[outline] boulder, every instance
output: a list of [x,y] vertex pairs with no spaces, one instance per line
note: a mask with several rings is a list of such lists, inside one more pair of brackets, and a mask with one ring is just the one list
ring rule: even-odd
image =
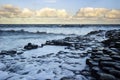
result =
[[37,49],[38,47],[38,45],[35,45],[31,43],[28,43],[25,47],[24,45],[24,49],[29,50],[33,49]]
[[46,45],[53,45],[66,46],[71,46],[71,43],[67,42],[69,41],[59,40],[54,40],[50,41],[46,41]]

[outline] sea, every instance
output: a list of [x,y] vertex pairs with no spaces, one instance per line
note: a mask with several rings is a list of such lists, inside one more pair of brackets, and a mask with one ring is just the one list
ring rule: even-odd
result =
[[61,39],[66,37],[70,37],[82,35],[85,35],[92,31],[105,30],[109,30],[120,29],[120,25],[55,25],[57,24],[53,25],[48,25],[32,24],[1,24],[0,27],[0,50],[6,50],[10,49],[21,48],[25,45],[30,42],[36,44],[40,45],[45,43],[46,41],[56,39]]

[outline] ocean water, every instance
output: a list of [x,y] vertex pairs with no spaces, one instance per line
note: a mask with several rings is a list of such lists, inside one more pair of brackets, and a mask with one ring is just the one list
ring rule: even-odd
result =
[[70,36],[73,36],[84,35],[92,31],[103,30],[107,30],[120,29],[120,25],[92,25],[94,26],[90,25],[86,25],[82,26],[78,25],[62,25],[64,26],[58,25],[0,25],[0,46],[1,44],[0,49],[1,50],[16,49],[21,48],[29,42],[40,45],[46,42],[47,40],[60,39]]

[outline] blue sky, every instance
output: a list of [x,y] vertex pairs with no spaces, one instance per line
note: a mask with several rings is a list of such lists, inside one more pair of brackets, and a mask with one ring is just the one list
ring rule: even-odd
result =
[[120,4],[120,0],[0,0],[0,5],[9,4],[16,5],[14,6],[19,6],[21,8],[26,8],[35,9],[35,10],[47,7],[52,8],[60,9],[64,9],[68,11],[68,12],[75,13],[77,10],[78,12],[78,9],[86,7],[101,8],[117,9],[120,9],[120,5],[118,4]]

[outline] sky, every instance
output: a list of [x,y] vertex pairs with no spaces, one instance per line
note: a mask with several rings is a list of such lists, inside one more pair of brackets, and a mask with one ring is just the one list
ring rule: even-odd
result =
[[[71,22],[80,24],[83,23],[112,23],[120,23],[120,4],[119,6],[120,0],[0,0],[0,23],[2,24],[7,23],[22,23],[26,22],[26,20],[28,24],[29,23],[33,22],[33,23],[37,21],[37,23],[41,23],[41,19],[45,18],[44,19],[43,23],[48,23],[49,21],[53,20],[53,23],[63,23],[63,22],[67,23]],[[11,18],[13,21],[11,22]],[[32,21],[30,20],[32,18]],[[23,20],[20,19],[22,18]],[[27,18],[31,18],[29,19]],[[24,19],[24,22],[23,21]]]

